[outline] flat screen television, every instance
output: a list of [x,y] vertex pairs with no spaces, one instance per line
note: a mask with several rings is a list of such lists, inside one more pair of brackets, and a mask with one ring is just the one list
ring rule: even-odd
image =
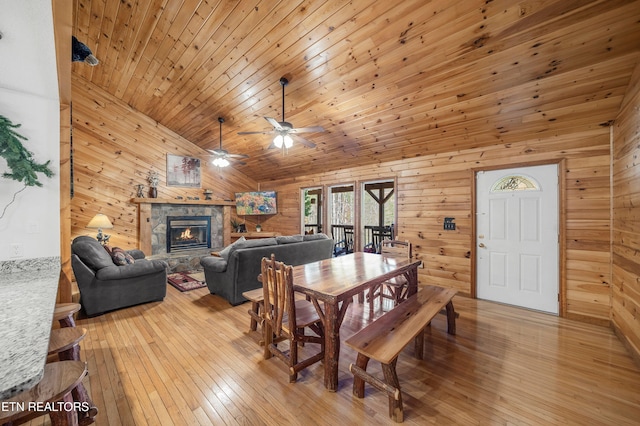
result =
[[247,192],[235,193],[236,207],[237,215],[241,216],[250,215],[268,215],[277,213],[276,202],[276,191],[258,191],[256,192]]

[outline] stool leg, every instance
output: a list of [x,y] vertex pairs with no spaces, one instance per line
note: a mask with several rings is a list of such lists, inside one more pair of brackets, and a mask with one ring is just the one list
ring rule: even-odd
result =
[[256,331],[257,329],[257,318],[259,314],[259,306],[258,302],[252,301],[251,304],[250,319],[251,317],[250,324],[250,331]]
[[[50,417],[52,426],[78,426],[78,416],[76,410],[70,410],[68,411],[53,411],[49,412]],[[73,404],[73,398],[70,391],[62,399],[62,401],[71,405]]]
[[[89,407],[87,412],[82,411],[77,414],[81,425],[87,425],[93,423],[94,419],[98,412],[97,406],[95,404],[91,399],[88,392],[81,381],[77,387],[73,389],[71,393],[74,401],[75,401],[87,404],[82,404]],[[78,343],[71,348],[58,354],[60,361],[71,360],[80,361],[80,348]]]
[[75,321],[72,314],[67,317],[63,318],[59,320],[59,323],[61,327],[75,327],[76,325]]
[[71,393],[74,401],[85,403],[87,403],[82,405],[89,407],[88,411],[82,411],[78,413],[78,417],[80,424],[84,425],[93,423],[94,419],[98,412],[98,409],[94,402],[91,399],[87,391],[82,382],[78,386],[73,389]]

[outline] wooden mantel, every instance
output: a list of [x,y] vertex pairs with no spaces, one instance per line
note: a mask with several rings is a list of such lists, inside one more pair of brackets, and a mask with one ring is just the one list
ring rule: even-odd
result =
[[138,204],[139,220],[139,234],[138,247],[144,252],[149,254],[152,253],[151,234],[151,204],[196,205],[223,206],[223,242],[226,247],[230,242],[231,227],[229,226],[231,215],[231,206],[235,206],[235,201],[222,200],[218,199],[214,200],[200,200],[157,198],[132,198],[130,203]]
[[132,198],[131,201],[132,203],[143,204],[172,204],[195,205],[201,205],[224,206],[235,206],[235,201],[217,199],[213,200],[200,200],[180,199],[158,198]]

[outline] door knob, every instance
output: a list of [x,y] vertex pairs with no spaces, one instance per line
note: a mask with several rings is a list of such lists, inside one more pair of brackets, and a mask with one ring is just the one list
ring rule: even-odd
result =
[[480,243],[479,246],[481,248],[486,248],[485,244],[484,243]]

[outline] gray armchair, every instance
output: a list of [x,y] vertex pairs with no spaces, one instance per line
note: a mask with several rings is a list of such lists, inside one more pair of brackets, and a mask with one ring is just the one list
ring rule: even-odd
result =
[[89,316],[93,316],[113,310],[148,302],[163,300],[166,294],[167,280],[167,268],[165,262],[157,260],[147,260],[141,250],[130,250],[126,252],[134,258],[134,263],[120,266],[116,265],[103,246],[94,238],[86,236],[81,236],[74,239],[72,246],[72,266],[80,293],[80,302],[85,313]]

